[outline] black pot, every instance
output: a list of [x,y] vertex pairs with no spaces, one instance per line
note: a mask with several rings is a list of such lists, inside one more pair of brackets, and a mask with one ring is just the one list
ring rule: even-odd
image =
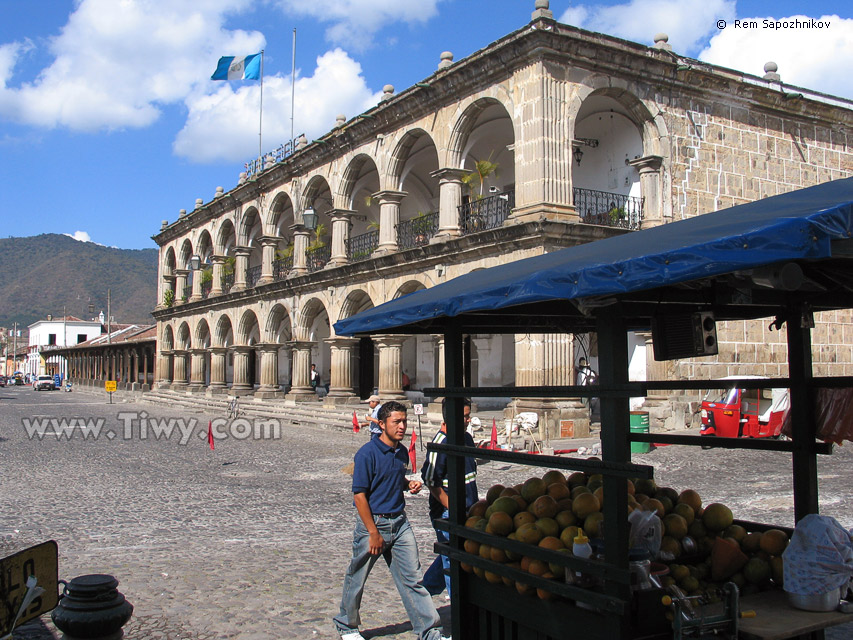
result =
[[134,608],[117,589],[119,583],[113,576],[104,574],[92,574],[76,577],[69,582],[59,581],[65,585],[58,604],[51,614],[51,618],[56,627],[68,636],[81,639],[118,638],[122,636],[121,629],[131,617]]

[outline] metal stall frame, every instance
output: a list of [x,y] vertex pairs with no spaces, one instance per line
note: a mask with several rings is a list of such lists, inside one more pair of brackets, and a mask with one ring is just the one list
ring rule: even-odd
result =
[[[425,394],[447,396],[451,407],[447,445],[431,446],[449,453],[450,517],[441,527],[452,533],[449,544],[435,547],[451,557],[453,638],[549,640],[570,637],[581,627],[586,638],[635,638],[639,633],[628,580],[628,532],[625,491],[619,491],[621,477],[651,477],[650,468],[631,464],[630,442],[659,442],[684,445],[784,451],[791,452],[795,520],[819,511],[816,455],[831,453],[831,446],[817,441],[814,414],[815,389],[853,385],[853,378],[817,378],[813,376],[811,330],[814,311],[853,309],[853,177],[681,221],[483,270],[385,304],[335,324],[336,333],[346,335],[440,333],[444,335],[446,388],[425,390]],[[731,384],[731,380],[631,382],[628,373],[627,332],[650,329],[658,317],[710,312],[718,320],[752,320],[771,317],[777,329],[787,326],[788,376],[768,382],[791,389],[791,441],[767,441],[630,432],[629,398],[653,389],[686,389]],[[605,562],[594,563],[523,545],[525,554],[604,577],[602,594],[559,585],[464,552],[462,536],[518,552],[514,542],[465,528],[463,457],[472,456],[523,464],[603,473],[607,500],[604,506]],[[476,449],[463,446],[462,396],[507,395],[518,397],[601,397],[602,458],[601,462]],[[463,337],[481,333],[598,333],[599,384],[594,390],[577,386],[485,389],[462,385]],[[554,592],[571,601],[520,600],[516,593],[460,570],[462,562]],[[772,272],[783,268],[796,275],[793,283],[775,284]]]

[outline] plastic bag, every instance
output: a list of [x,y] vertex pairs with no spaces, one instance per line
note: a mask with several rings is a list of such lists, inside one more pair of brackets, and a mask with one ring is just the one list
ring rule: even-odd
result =
[[653,558],[657,558],[660,550],[662,535],[662,523],[660,519],[654,511],[646,511],[636,510],[630,513],[628,519],[630,524],[629,539],[629,547],[647,550]]
[[850,533],[843,528],[834,518],[813,514],[806,516],[798,523],[788,546],[782,555],[784,562],[784,588],[787,592],[803,595],[817,595],[826,593],[846,585],[853,575],[853,540]]
[[[843,440],[853,441],[853,388],[819,388],[816,394],[815,405],[816,438],[841,445]],[[781,433],[787,437],[791,437],[791,412],[789,411],[785,417]]]

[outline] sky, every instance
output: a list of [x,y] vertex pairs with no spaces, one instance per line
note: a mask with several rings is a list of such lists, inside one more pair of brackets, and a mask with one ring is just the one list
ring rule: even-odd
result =
[[[399,92],[434,73],[443,51],[451,51],[457,61],[529,23],[535,0],[0,0],[0,235],[19,237],[61,232],[81,240],[128,249],[152,248],[162,220],[176,221],[180,209],[192,210],[198,197],[210,202],[217,187],[234,188],[247,161],[288,141],[292,131],[313,141],[333,128],[338,113],[350,118],[377,104],[387,83]],[[760,76],[767,61],[775,61],[784,82],[853,100],[853,11],[848,0],[606,0],[600,3],[551,0],[550,9],[558,21],[650,45],[656,33],[665,32],[676,53]],[[219,56],[242,56],[264,51],[263,124],[259,123],[260,85],[257,81],[211,81]],[[829,21],[827,28],[771,28],[762,21],[794,19]],[[295,62],[295,108],[291,117],[292,71]]]

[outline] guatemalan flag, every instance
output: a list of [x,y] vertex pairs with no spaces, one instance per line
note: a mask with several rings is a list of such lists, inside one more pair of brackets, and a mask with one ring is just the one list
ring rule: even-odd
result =
[[212,80],[237,80],[241,79],[254,80],[260,79],[261,71],[261,53],[242,57],[224,56],[219,59],[217,67],[214,73],[211,77]]

